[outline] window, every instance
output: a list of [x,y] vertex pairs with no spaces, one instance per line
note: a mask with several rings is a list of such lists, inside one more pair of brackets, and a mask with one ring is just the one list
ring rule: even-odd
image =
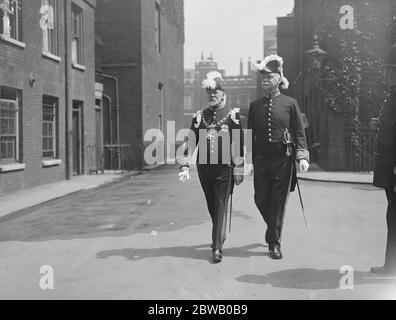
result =
[[58,155],[58,99],[53,97],[45,96],[43,98],[43,122],[42,143],[43,141],[42,150],[42,156],[45,158],[50,158],[55,159]]
[[184,110],[189,111],[193,110],[193,101],[192,97],[193,98],[192,94],[187,94],[185,95],[184,96]]
[[40,26],[42,30],[43,38],[43,51],[51,53],[57,56],[58,52],[58,25],[57,27],[58,19],[57,21],[58,13],[58,0],[41,0],[41,6],[40,13],[41,15]]
[[19,154],[20,130],[20,121],[18,91],[10,88],[1,87],[0,90],[0,159],[2,163],[14,163],[20,160]]
[[162,51],[161,50],[161,11],[160,4],[161,3],[157,2],[155,4],[155,47],[158,52]]
[[20,41],[22,41],[22,0],[0,0],[0,35]]
[[238,96],[238,104],[240,108],[248,108],[249,106],[249,102],[250,96],[247,94],[241,94],[239,95]]
[[82,25],[83,21],[82,16],[82,9],[73,4],[72,7],[72,41],[71,45],[72,53],[71,59],[72,57],[72,63],[81,64],[82,66],[83,62],[82,31],[83,29]]

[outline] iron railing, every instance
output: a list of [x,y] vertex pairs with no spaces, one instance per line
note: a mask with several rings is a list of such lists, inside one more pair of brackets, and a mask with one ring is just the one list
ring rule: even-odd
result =
[[376,133],[367,127],[361,127],[359,130],[358,141],[357,146],[351,143],[349,155],[350,163],[350,171],[357,171],[366,172],[373,171],[375,166],[375,159],[376,137]]

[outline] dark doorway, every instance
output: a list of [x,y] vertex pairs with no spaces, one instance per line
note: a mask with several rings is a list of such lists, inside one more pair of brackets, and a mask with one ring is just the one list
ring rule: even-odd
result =
[[82,165],[82,153],[83,143],[82,138],[83,140],[82,129],[82,103],[74,101],[73,104],[73,161],[73,175],[75,176],[83,174]]

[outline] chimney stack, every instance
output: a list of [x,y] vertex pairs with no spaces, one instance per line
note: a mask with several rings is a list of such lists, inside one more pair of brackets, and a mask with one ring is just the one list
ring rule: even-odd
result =
[[240,76],[243,76],[243,61],[241,57],[240,62]]

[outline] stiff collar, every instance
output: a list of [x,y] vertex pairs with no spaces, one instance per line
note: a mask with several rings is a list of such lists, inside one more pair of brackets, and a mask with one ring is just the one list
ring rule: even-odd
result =
[[219,107],[219,105],[213,107],[209,106],[208,109],[212,112],[218,112],[222,110],[226,107],[225,103],[222,107]]
[[265,93],[264,94],[264,98],[267,99],[273,99],[279,97],[281,93],[278,87],[277,89],[270,93],[271,94]]

